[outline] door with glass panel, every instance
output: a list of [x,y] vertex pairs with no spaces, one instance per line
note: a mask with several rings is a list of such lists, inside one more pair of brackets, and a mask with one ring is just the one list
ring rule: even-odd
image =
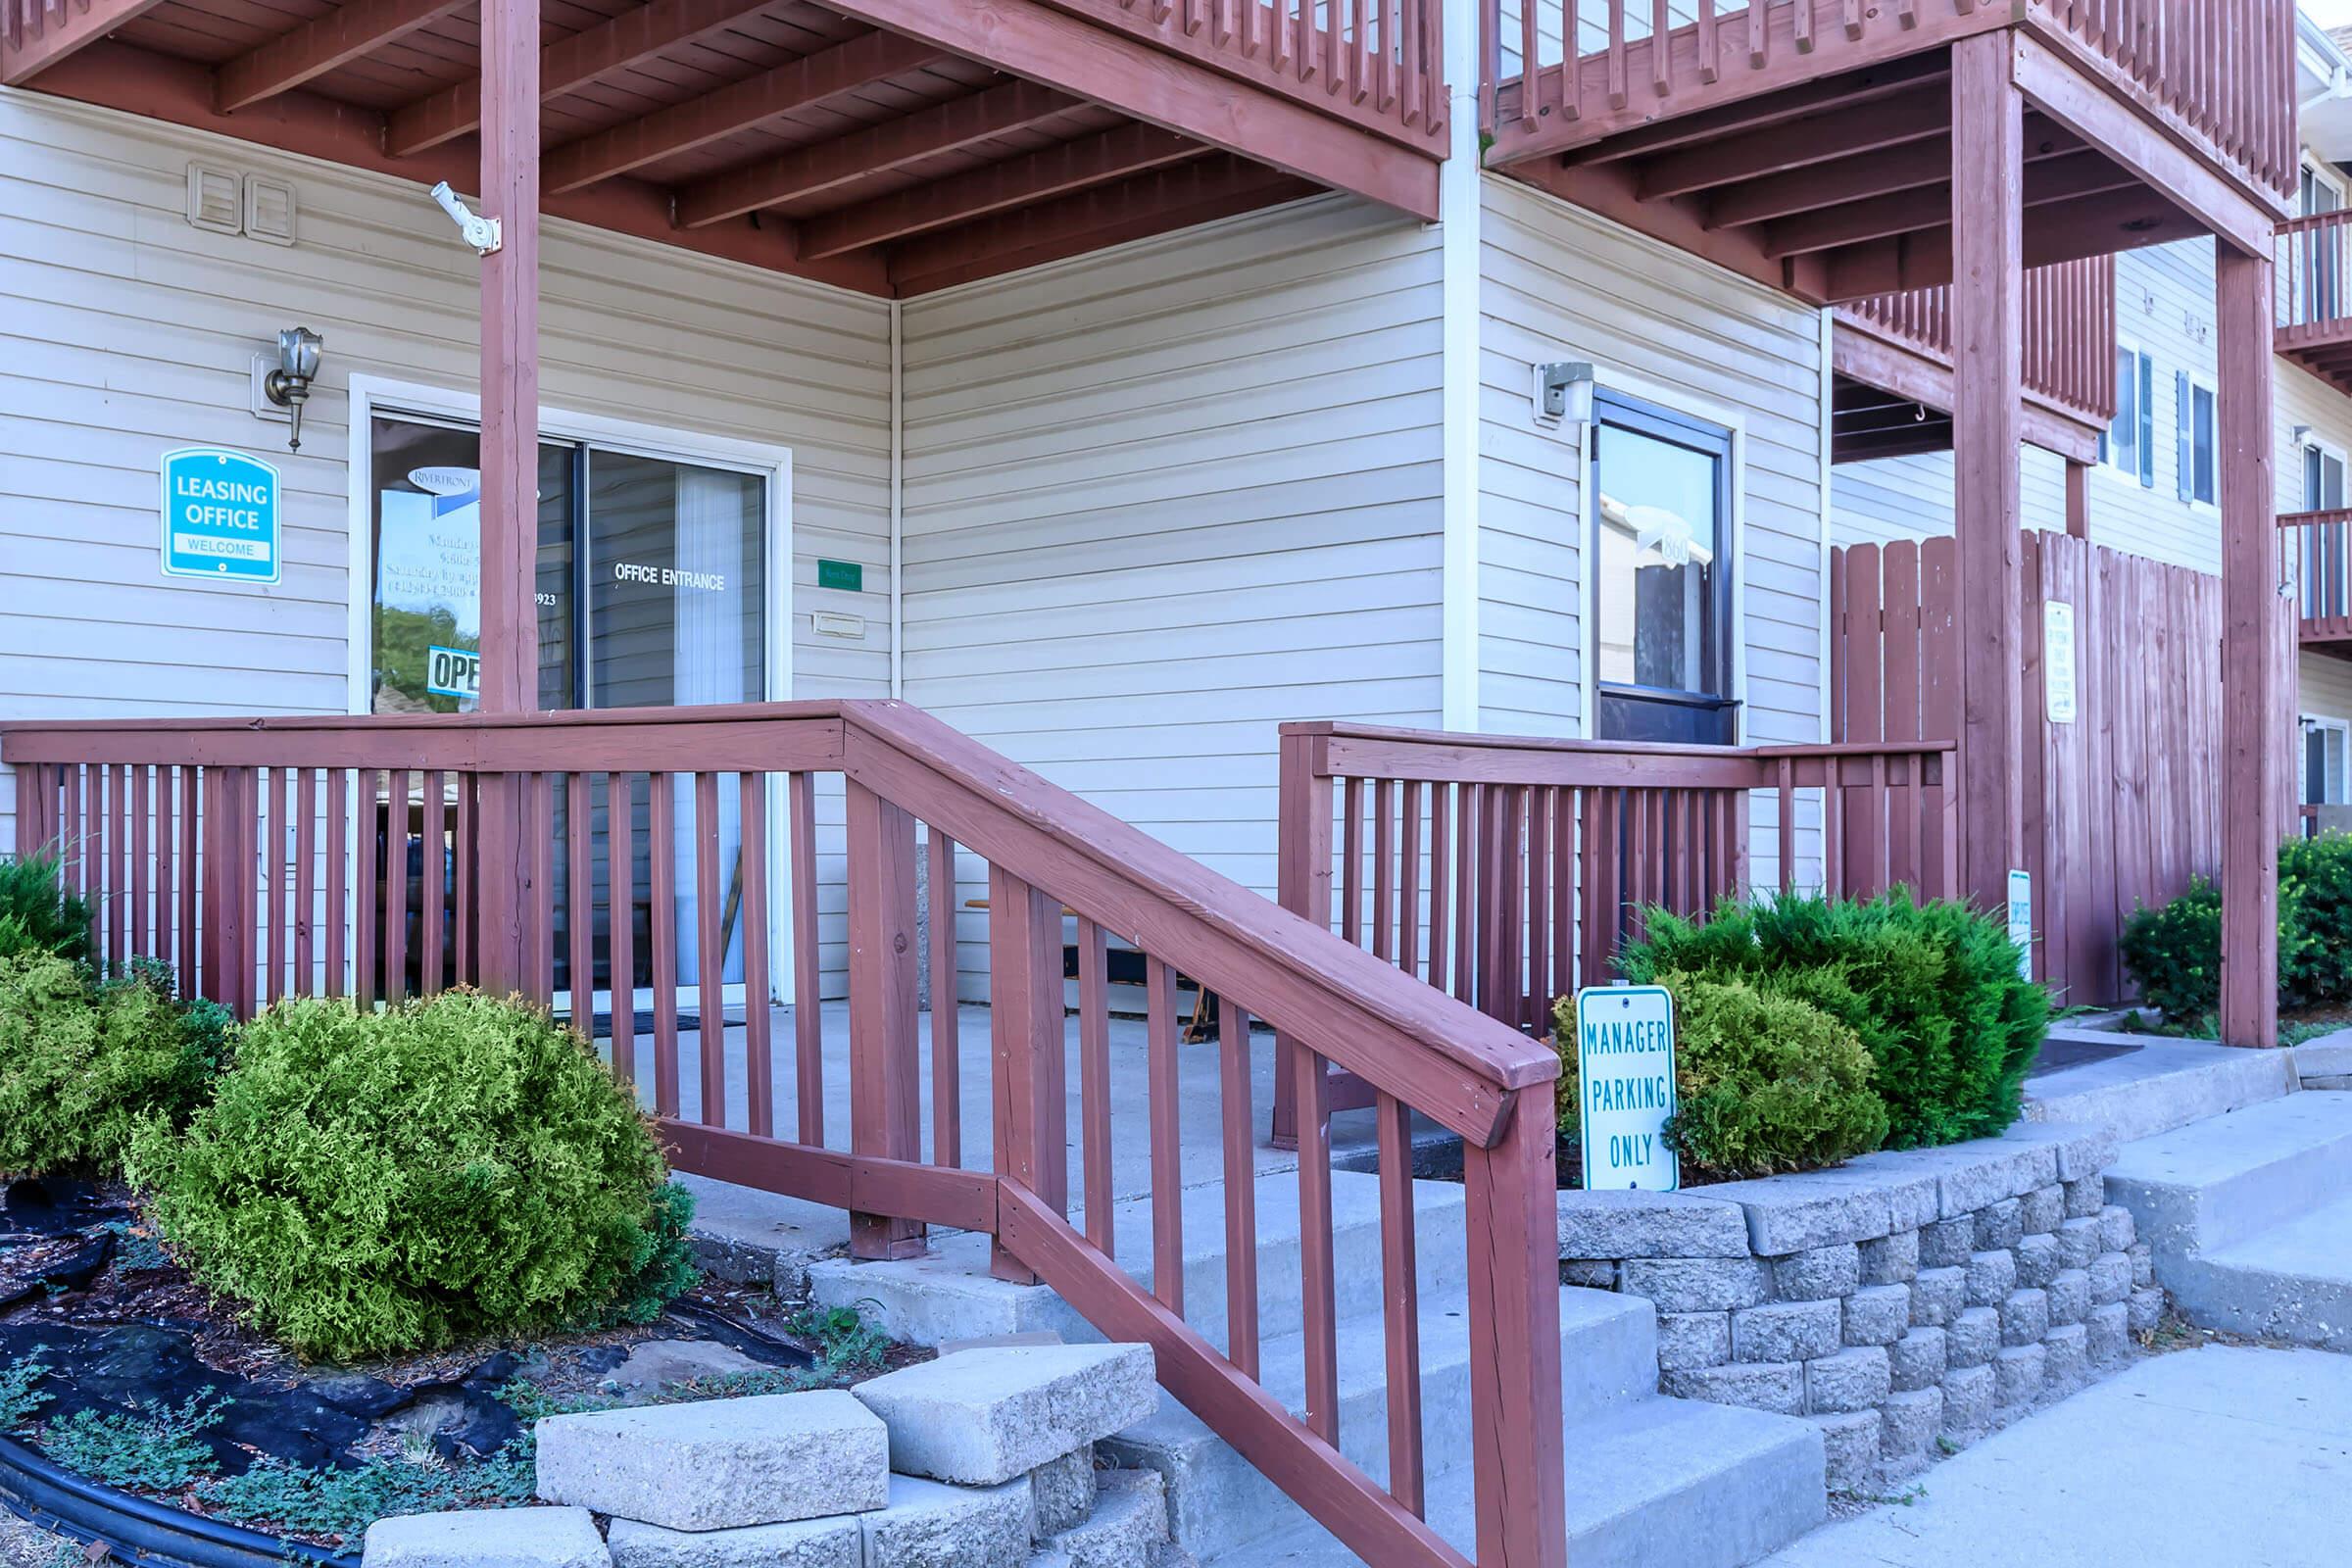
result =
[[1736,738],[1736,705],[1731,692],[1731,525],[1732,441],[1730,431],[1628,396],[1596,393],[1591,483],[1595,491],[1589,558],[1589,608],[1594,618],[1596,738],[1727,745]]
[[[541,442],[537,583],[540,704],[547,709],[599,709],[760,702],[768,696],[769,474],[595,444],[550,440]],[[376,712],[473,711],[479,688],[479,436],[470,426],[405,415],[376,415],[371,422],[371,708]],[[554,977],[559,1010],[570,1010],[579,986],[602,1029],[618,994],[632,1008],[651,1007],[653,823],[649,782],[638,778],[630,797],[632,907],[610,908],[612,794],[602,776],[592,787],[593,974],[571,974],[567,798],[553,798]],[[717,825],[724,905],[718,915],[727,1002],[741,1007],[743,921],[782,918],[781,911],[744,908],[738,794],[722,788]],[[412,789],[405,831],[389,809],[379,828],[379,863],[386,872],[405,856],[414,879],[423,866],[421,780]],[[699,977],[704,920],[692,878],[671,895],[678,974]],[[689,775],[669,777],[672,863],[692,864],[698,825]],[[629,921],[633,973],[616,981],[610,960],[614,921]],[[681,1006],[699,1007],[703,1000],[692,983],[679,988]],[[414,888],[406,905],[413,922],[425,905]],[[770,930],[770,952],[790,952],[781,931]],[[413,970],[423,948],[414,936],[407,946]],[[457,907],[454,887],[437,906]],[[771,866],[768,886],[788,885]]]

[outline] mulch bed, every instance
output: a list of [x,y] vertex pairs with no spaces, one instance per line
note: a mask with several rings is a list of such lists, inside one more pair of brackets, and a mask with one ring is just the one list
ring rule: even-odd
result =
[[[196,1284],[157,1244],[129,1192],[118,1186],[50,1179],[13,1182],[0,1191],[0,1372],[35,1355],[49,1369],[39,1388],[52,1396],[35,1418],[43,1426],[85,1410],[123,1413],[222,1395],[231,1402],[205,1438],[222,1475],[240,1475],[266,1457],[306,1469],[348,1468],[380,1458],[418,1455],[423,1446],[452,1468],[483,1463],[525,1434],[525,1420],[499,1393],[520,1386],[540,1404],[645,1402],[646,1398],[695,1396],[696,1383],[657,1391],[617,1390],[611,1380],[640,1346],[674,1341],[664,1359],[792,1373],[811,1368],[822,1348],[785,1326],[791,1312],[769,1293],[705,1282],[653,1323],[576,1334],[480,1342],[348,1367],[305,1364],[243,1321],[235,1307]],[[871,1376],[928,1353],[894,1346],[858,1375]],[[164,1500],[202,1509],[195,1494]],[[732,1392],[721,1378],[710,1393]]]

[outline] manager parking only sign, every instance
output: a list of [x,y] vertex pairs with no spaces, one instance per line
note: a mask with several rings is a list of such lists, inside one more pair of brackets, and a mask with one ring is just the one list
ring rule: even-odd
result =
[[190,448],[172,451],[162,458],[162,569],[166,574],[272,585],[281,577],[277,468],[270,464],[238,452],[207,448]]
[[1676,1104],[1674,1018],[1671,994],[1657,986],[1584,987],[1575,997],[1584,1187],[1588,1190],[1679,1190],[1679,1158],[1666,1145],[1662,1131]]

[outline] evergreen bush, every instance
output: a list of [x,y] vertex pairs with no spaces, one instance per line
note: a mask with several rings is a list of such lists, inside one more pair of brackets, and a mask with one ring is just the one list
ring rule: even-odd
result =
[[48,953],[80,962],[90,958],[90,907],[83,899],[63,892],[57,858],[44,854],[25,857],[0,858],[0,958],[31,953]]
[[[2278,1004],[2283,1009],[2326,1007],[2352,1003],[2352,835],[2330,833],[2314,838],[2289,840],[2278,851]],[[2162,1010],[2168,1021],[2197,1027],[2220,1006],[2221,893],[2211,880],[2197,876],[2185,892],[2161,906],[2140,906],[2127,921],[2120,943],[2123,959],[2138,988],[2141,1001]]]
[[282,1002],[241,1031],[236,1064],[182,1138],[145,1128],[131,1150],[131,1175],[150,1196],[150,1213],[181,1261],[204,1284],[246,1304],[255,1323],[303,1355],[341,1360],[444,1346],[465,1336],[649,1320],[693,1278],[682,1236],[692,1200],[669,1186],[659,1147],[632,1098],[578,1036],[528,1005],[462,990],[378,1012],[358,1012],[347,1000]]
[[[1674,996],[1676,1014],[1676,1112],[1665,1128],[1666,1141],[1690,1167],[1716,1177],[1750,1177],[1828,1166],[1881,1147],[1888,1128],[1887,1108],[1871,1086],[1874,1063],[1853,1031],[1818,1007],[1740,979],[1710,980],[1671,971],[1658,979]],[[1560,1098],[1562,1132],[1576,1133],[1578,1103],[1575,998],[1566,996],[1555,1007],[1556,1042],[1563,1059]]]
[[33,951],[0,958],[0,1175],[24,1176],[73,1169],[110,1176],[118,1170],[135,1127],[150,1120],[167,1129],[184,1125],[205,1101],[228,1052],[228,1014],[210,1003],[174,1003],[167,971],[141,964],[124,977],[93,987],[83,964],[53,953]]
[[2162,906],[2139,906],[2127,920],[2118,943],[2123,961],[2136,982],[2142,1003],[2159,1008],[2171,1021],[2193,1022],[2213,1012],[2220,1001],[2221,896],[2217,886],[2202,876],[2193,878],[2186,891]]
[[2023,1082],[2048,1027],[2050,1002],[2041,987],[2020,978],[2020,952],[2000,922],[1954,902],[1918,903],[1900,889],[1869,901],[1792,895],[1745,904],[1727,898],[1703,922],[1648,910],[1645,938],[1621,952],[1617,966],[1628,979],[1646,984],[1678,971],[1699,980],[1748,979],[1761,990],[1813,1004],[1851,1030],[1874,1061],[1873,1086],[1887,1108],[1887,1147],[1923,1147],[1998,1134],[2020,1115]]

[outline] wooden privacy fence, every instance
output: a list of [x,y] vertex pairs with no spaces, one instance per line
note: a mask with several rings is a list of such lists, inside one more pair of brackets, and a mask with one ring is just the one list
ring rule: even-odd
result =
[[[1750,823],[1762,812],[1773,825],[1778,885],[1867,895],[1898,882],[1939,891],[1957,884],[1956,784],[1949,742],[1907,741],[1883,745],[1703,747],[1533,739],[1311,722],[1282,727],[1280,894],[1284,906],[1514,1029],[1544,1032],[1557,996],[1612,978],[1611,960],[1651,906],[1693,914],[1750,887]],[[1295,1129],[1286,1076],[1278,1070],[1275,1135],[1284,1141]],[[1800,818],[1820,824],[1817,875],[1806,875]],[[1363,1103],[1366,1091],[1342,1081],[1332,1089],[1338,1104]]]
[[[2221,583],[2215,576],[2100,547],[2062,533],[2028,530],[2021,537],[2023,772],[2026,869],[2034,878],[2035,974],[2070,1002],[2106,1003],[2133,995],[2117,948],[2123,923],[2140,904],[2159,905],[2183,891],[2192,875],[2219,874],[2222,796]],[[1832,734],[1856,743],[1948,737],[1960,732],[1956,541],[1940,538],[1840,549],[1832,569]],[[2071,653],[2050,629],[2052,604],[2071,624]]]
[[[903,704],[844,702],[539,715],[0,724],[0,754],[20,774],[20,845],[61,844],[67,886],[93,900],[103,958],[162,960],[188,990],[248,1010],[274,995],[314,992],[390,998],[485,973],[497,883],[514,880],[526,992],[549,995],[560,929],[572,974],[637,975],[634,918],[596,923],[595,909],[631,910],[638,865],[651,879],[652,1100],[678,1168],[847,1209],[857,1256],[899,1256],[922,1248],[927,1224],[991,1233],[1000,1276],[1051,1285],[1107,1338],[1152,1344],[1168,1390],[1363,1559],[1417,1567],[1469,1562],[1424,1524],[1410,1116],[1426,1116],[1461,1136],[1466,1152],[1471,1384],[1479,1565],[1562,1568],[1565,1537],[1550,1051],[1201,866]],[[1332,1067],[1369,1085],[1377,1107],[1382,1200],[1386,1481],[1341,1454],[1328,1090]],[[782,889],[802,976],[814,972],[814,780],[840,777],[847,818],[850,1127],[827,1136],[824,1022],[813,1004],[795,1007],[789,1045],[769,1038],[763,846],[776,801],[793,853]],[[1297,1415],[1259,1381],[1250,1018],[1281,1031],[1289,1095],[1308,1111],[1298,1175],[1305,1404]],[[963,1168],[958,1051],[932,1051],[929,1148],[921,1110],[917,859],[928,854],[933,890],[986,878],[993,1171]],[[1176,975],[1220,996],[1218,1142],[1229,1255],[1222,1348],[1186,1318]],[[1106,940],[1114,935],[1147,964],[1150,1283],[1113,1257]],[[741,824],[743,966],[752,1000],[737,1059],[718,1027],[700,1027],[691,1065],[682,1060],[677,889],[697,889],[702,1022],[723,985],[721,803]],[[956,1020],[954,921],[933,919],[933,1020]],[[626,994],[612,1007],[614,1065],[633,1084],[644,1077]],[[1072,1041],[1063,1004],[1064,908],[1075,912],[1080,1003]],[[426,918],[407,915],[411,840],[419,841]],[[774,1125],[778,1076],[798,1086],[795,1126]],[[521,813],[512,850],[486,826],[494,808]],[[1069,1128],[1065,1054],[1077,1059],[1079,1128]],[[1068,1219],[1072,1147],[1079,1161],[1083,1226]],[[639,802],[653,821],[639,858]]]

